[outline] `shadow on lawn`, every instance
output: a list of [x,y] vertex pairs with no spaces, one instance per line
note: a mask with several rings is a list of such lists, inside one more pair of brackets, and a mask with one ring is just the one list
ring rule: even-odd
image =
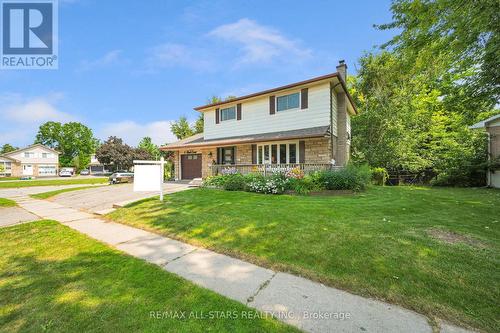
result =
[[211,319],[203,320],[155,319],[150,317],[150,311],[223,311],[244,310],[243,306],[188,283],[155,267],[131,258],[113,253],[93,252],[82,252],[67,259],[55,260],[41,260],[32,255],[5,257],[2,265],[7,268],[0,275],[0,309],[0,332],[17,331],[24,332],[57,331],[64,332],[87,331],[104,331],[113,332],[136,331],[181,331],[200,332],[210,329],[216,331],[266,331],[276,327],[276,322],[257,320],[223,320]]

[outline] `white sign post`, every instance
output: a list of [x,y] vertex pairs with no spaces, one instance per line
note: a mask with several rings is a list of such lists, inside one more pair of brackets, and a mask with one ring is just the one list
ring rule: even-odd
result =
[[134,192],[143,192],[160,191],[160,200],[163,201],[163,191],[164,169],[165,162],[163,157],[161,157],[160,161],[134,160]]

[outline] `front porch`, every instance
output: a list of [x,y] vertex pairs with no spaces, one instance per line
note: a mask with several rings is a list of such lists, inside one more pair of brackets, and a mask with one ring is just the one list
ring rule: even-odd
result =
[[308,138],[255,143],[205,147],[200,147],[193,149],[180,149],[176,151],[174,156],[175,176],[176,180],[199,178],[204,178],[218,174],[236,172],[244,174],[251,173],[257,173],[266,174],[282,170],[286,171],[298,167],[306,173],[322,170],[332,169],[332,146],[328,137],[319,137],[317,138]]
[[312,173],[317,171],[334,170],[338,170],[342,168],[341,166],[335,166],[330,163],[287,163],[283,164],[215,164],[210,166],[210,176],[225,174],[235,174],[233,173],[247,174],[251,173],[264,175],[264,176],[278,172],[287,172],[293,169],[299,169],[306,174]]

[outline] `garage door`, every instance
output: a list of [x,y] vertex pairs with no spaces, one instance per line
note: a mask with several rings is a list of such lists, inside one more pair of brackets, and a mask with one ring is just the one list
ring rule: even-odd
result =
[[181,165],[182,179],[187,179],[202,178],[202,159],[201,154],[188,154],[186,155],[181,155]]

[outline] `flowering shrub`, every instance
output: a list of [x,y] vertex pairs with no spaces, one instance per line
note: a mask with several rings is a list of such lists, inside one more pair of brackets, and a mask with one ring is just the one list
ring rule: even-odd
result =
[[269,177],[262,177],[260,178],[256,177],[247,185],[247,189],[252,192],[272,194],[280,194],[284,192],[287,188],[288,179],[281,174],[277,174]]
[[245,175],[235,172],[235,168],[228,167],[225,174],[212,177],[208,177],[204,182],[203,186],[208,187],[215,187],[232,191],[239,191],[243,190],[253,192],[271,194],[283,194],[287,189],[299,194],[307,194],[314,191],[333,190],[347,190],[360,191],[365,189],[370,182],[371,176],[371,170],[366,166],[360,166],[348,165],[347,167],[337,170],[320,171],[306,175],[298,168],[286,170],[277,169],[267,170],[268,174],[265,176],[259,173],[252,173]]
[[286,177],[289,178],[300,179],[304,178],[304,171],[302,170],[298,167],[294,167],[286,172]]

